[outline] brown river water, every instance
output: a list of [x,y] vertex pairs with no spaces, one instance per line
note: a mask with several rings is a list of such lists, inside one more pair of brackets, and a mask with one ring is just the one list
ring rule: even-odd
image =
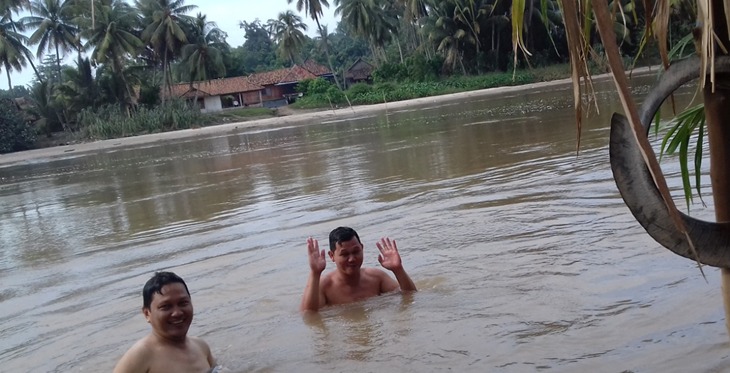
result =
[[[229,134],[0,166],[0,372],[109,372],[126,349],[150,330],[140,311],[142,285],[156,270],[173,270],[188,282],[196,312],[190,334],[204,337],[221,365],[231,372],[730,372],[730,339],[725,331],[718,270],[705,266],[706,282],[694,263],[673,254],[652,241],[626,209],[613,181],[608,160],[608,122],[612,112],[621,110],[609,80],[597,83],[601,111],[585,122],[578,156],[570,86],[562,85],[390,110],[364,117],[280,127],[255,128]],[[308,273],[305,239],[310,235],[324,242],[330,230],[341,224],[356,228],[365,244],[365,265],[378,267],[375,241],[385,235],[397,240],[405,267],[421,291],[411,295],[391,294],[354,304],[327,308],[316,317],[303,317],[297,310]],[[685,208],[676,163],[670,156],[661,161],[679,206]],[[692,215],[712,219],[711,193],[705,171],[704,199],[710,206],[692,205]],[[654,78],[650,76],[634,81],[634,92],[641,98]],[[694,91],[686,89],[678,101],[688,101]]]

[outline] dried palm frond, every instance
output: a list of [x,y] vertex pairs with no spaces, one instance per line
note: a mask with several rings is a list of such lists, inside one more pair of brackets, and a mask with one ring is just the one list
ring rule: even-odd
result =
[[[662,198],[676,229],[683,234],[696,258],[698,257],[690,238],[685,225],[673,200],[655,154],[647,137],[646,132],[640,121],[637,106],[630,93],[628,81],[620,54],[614,30],[614,23],[607,0],[561,0],[571,56],[571,66],[573,66],[573,78],[574,94],[580,94],[580,81],[582,74],[589,75],[584,68],[587,59],[586,55],[587,46],[583,43],[577,42],[574,34],[575,30],[582,26],[584,30],[583,35],[587,35],[590,30],[590,22],[581,22],[576,9],[583,9],[582,20],[590,18],[590,9],[593,12],[598,30],[606,55],[616,89],[626,116],[629,122],[645,163]],[[666,32],[662,31],[660,25],[658,34],[666,39]],[[669,13],[660,9],[661,17]],[[663,58],[668,56],[666,49]],[[580,112],[579,105],[575,111]],[[701,265],[698,260],[698,265],[702,271]],[[658,9],[663,7],[659,4]],[[664,21],[659,19],[659,23]],[[712,50],[711,46],[707,47]]]
[[[595,94],[588,66],[590,48],[589,44],[590,32],[590,12],[585,11],[586,8],[576,7],[576,2],[573,0],[561,0],[559,4],[563,15],[567,38],[568,46],[570,53],[571,76],[573,84],[574,105],[576,114],[577,138],[577,145],[576,150],[580,149],[580,142],[582,125],[583,109],[583,96],[587,96],[589,102],[595,102]],[[588,28],[583,26],[589,24]]]

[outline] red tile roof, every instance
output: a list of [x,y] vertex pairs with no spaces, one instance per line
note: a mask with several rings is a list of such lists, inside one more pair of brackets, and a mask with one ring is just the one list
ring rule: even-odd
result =
[[318,77],[306,69],[298,65],[295,65],[290,68],[285,76],[281,79],[279,83],[288,83],[297,82],[309,79],[315,79]]
[[331,71],[327,68],[323,66],[318,64],[312,60],[307,59],[302,65],[304,68],[313,74],[317,76],[328,75],[326,74],[331,74]]
[[293,83],[308,79],[314,79],[322,75],[330,74],[328,69],[315,63],[314,61],[308,60],[302,65],[295,65],[290,68],[287,68],[264,72],[256,73],[243,77],[237,77],[217,79],[203,82],[195,82],[192,89],[189,83],[182,83],[172,86],[172,96],[177,97],[194,97],[197,89],[198,97],[213,96],[242,92],[257,91],[262,89],[267,85],[271,85]]
[[257,91],[263,89],[263,87],[250,81],[248,77],[234,77],[230,78],[225,78],[193,83],[193,88],[191,89],[190,83],[182,83],[171,86],[173,97],[195,97],[195,90],[198,90],[198,97],[213,96],[240,92]]

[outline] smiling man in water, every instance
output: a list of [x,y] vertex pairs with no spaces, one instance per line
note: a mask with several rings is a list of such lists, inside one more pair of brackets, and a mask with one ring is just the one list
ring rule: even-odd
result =
[[354,302],[400,289],[402,291],[417,291],[416,287],[404,269],[394,240],[383,238],[376,245],[380,252],[378,260],[383,267],[393,272],[397,281],[393,280],[386,272],[376,268],[362,268],[364,246],[354,229],[346,227],[338,227],[329,234],[330,251],[329,256],[336,266],[336,270],[322,278],[320,277],[326,266],[325,250],[320,251],[317,240],[310,237],[307,241],[309,262],[311,270],[300,307],[301,311],[315,311],[324,306]]
[[143,305],[142,312],[152,328],[151,333],[134,344],[123,356],[114,369],[114,373],[139,372],[193,372],[197,373],[208,372],[216,365],[209,346],[202,339],[194,337],[188,337],[187,333],[193,319],[193,308],[189,291],[183,279],[171,272],[157,272],[145,285],[143,289]]

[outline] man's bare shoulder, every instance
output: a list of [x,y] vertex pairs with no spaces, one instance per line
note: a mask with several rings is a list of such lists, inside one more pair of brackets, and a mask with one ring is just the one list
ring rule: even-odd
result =
[[152,344],[150,334],[134,343],[121,358],[115,367],[114,373],[116,373],[147,371],[150,364],[148,364],[153,353]]
[[216,363],[209,346],[202,338],[196,337],[188,337],[188,339],[200,349],[205,356],[206,359],[211,367],[215,367]]
[[192,336],[188,336],[188,340],[207,355],[211,354],[210,353],[210,348],[208,344],[201,338]]
[[323,275],[320,281],[320,286],[323,288],[329,287],[333,284],[334,280],[335,271],[333,271]]
[[381,278],[387,277],[389,278],[388,274],[384,271],[378,268],[372,267],[366,267],[361,269],[361,273],[370,276]]

